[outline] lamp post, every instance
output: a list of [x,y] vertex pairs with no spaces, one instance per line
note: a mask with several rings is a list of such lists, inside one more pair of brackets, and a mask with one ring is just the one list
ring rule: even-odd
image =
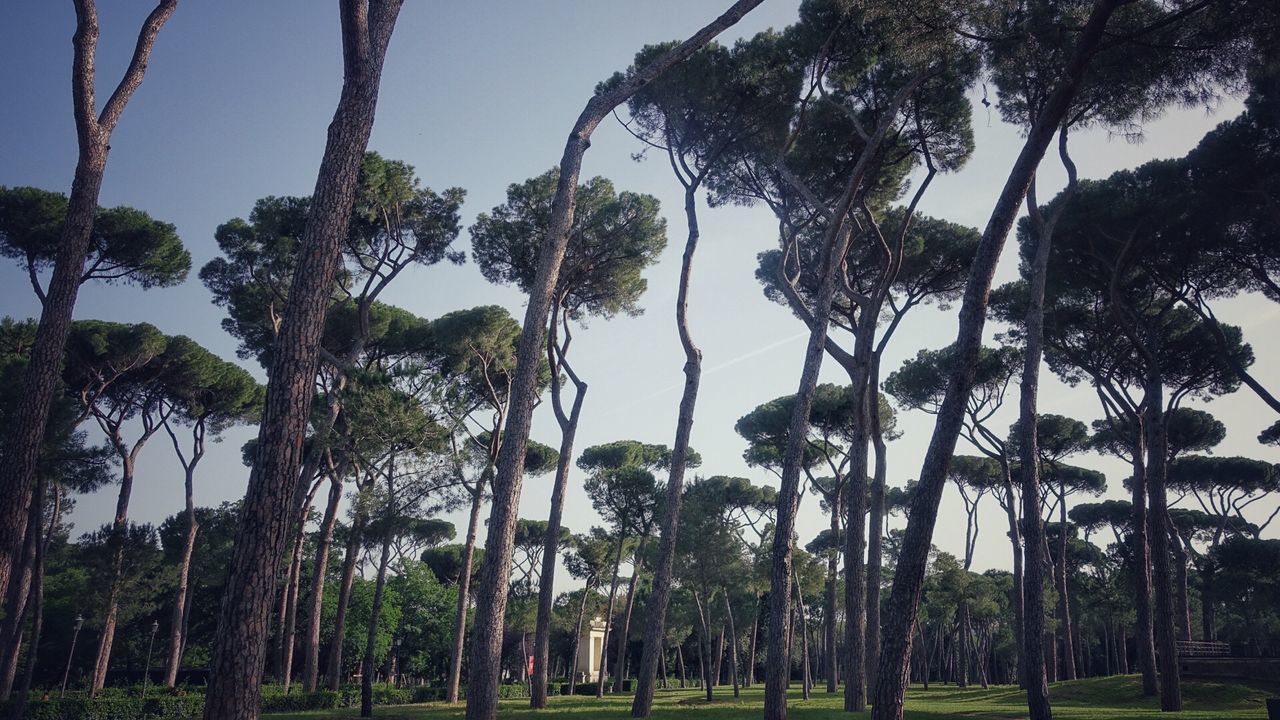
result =
[[158,621],[153,620],[148,648],[146,663],[144,670],[144,675],[142,687],[142,698],[144,703],[149,677],[154,639],[159,629]]
[[78,635],[82,628],[84,623],[84,619],[82,615],[78,614],[75,621],[73,636],[62,681],[59,699],[61,700],[64,695],[69,675],[70,666],[73,658]]

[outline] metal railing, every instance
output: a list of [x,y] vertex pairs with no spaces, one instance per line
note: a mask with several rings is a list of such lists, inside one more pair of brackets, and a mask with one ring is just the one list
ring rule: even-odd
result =
[[1232,657],[1232,651],[1231,644],[1224,642],[1194,641],[1177,641],[1176,646],[1179,657],[1185,658],[1196,657]]

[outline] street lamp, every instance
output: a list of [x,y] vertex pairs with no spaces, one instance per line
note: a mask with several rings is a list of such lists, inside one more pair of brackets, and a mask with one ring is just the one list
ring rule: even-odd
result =
[[73,637],[64,672],[59,699],[61,700],[64,695],[68,679],[70,666],[73,658],[78,635],[82,628],[84,623],[84,619],[82,615],[78,614],[75,621]]
[[151,664],[152,652],[154,643],[154,639],[158,631],[159,627],[158,621],[153,620],[147,656],[146,664],[144,670],[144,676],[142,688],[142,698],[145,703],[145,699]]

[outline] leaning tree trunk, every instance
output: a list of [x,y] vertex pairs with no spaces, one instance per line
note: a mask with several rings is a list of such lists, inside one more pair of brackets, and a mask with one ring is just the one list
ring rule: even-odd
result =
[[554,577],[559,549],[559,538],[565,497],[575,437],[587,386],[568,370],[575,387],[574,399],[567,417],[563,412],[558,368],[566,366],[563,357],[557,358],[556,331],[557,318],[554,312],[549,321],[548,358],[550,367],[554,368],[551,381],[553,403],[561,431],[561,440],[547,529],[544,543],[535,630],[534,671],[531,683],[530,704],[535,709],[546,708],[547,702],[549,647],[554,597]]
[[1076,41],[1075,48],[1055,87],[1027,135],[1026,141],[1000,194],[975,255],[961,303],[956,348],[946,394],[942,402],[911,507],[903,548],[897,566],[890,602],[891,613],[885,625],[872,716],[878,720],[902,720],[912,637],[910,632],[917,619],[929,548],[947,473],[963,421],[985,324],[987,301],[994,271],[1023,199],[1053,135],[1065,117],[1071,98],[1104,34],[1105,26],[1121,0],[1097,0]]
[[[42,635],[44,612],[44,583],[47,555],[50,543],[58,524],[61,513],[61,496],[59,487],[55,485],[53,489],[53,505],[48,531],[40,540],[37,547],[31,587],[29,604],[31,608],[31,637],[23,676],[17,688],[17,697],[11,707],[10,717],[15,720],[25,717],[25,710],[38,660],[38,653]],[[35,498],[43,498],[43,492],[38,488]]]
[[[46,488],[45,478],[37,476],[36,485],[28,511],[28,518],[20,553],[20,561],[15,567],[17,574],[7,591],[5,602],[5,616],[0,637],[0,702],[9,700],[16,675],[19,657],[23,643],[23,627],[34,596],[33,589],[40,580],[42,553],[45,542],[43,536],[43,500]],[[30,647],[35,648],[34,642]]]
[[[109,544],[112,550],[111,561],[111,573],[105,614],[97,648],[91,691],[94,696],[104,687],[114,640],[114,635],[118,619],[121,587],[124,565],[124,552],[128,530],[128,514],[135,469],[135,458],[145,441],[145,436],[137,441],[131,451],[120,450],[122,473],[115,515],[110,533]],[[117,438],[117,448],[123,447]]]
[[179,568],[171,616],[171,627],[164,679],[165,685],[171,688],[175,686],[185,644],[183,619],[188,600],[191,563],[199,528],[199,524],[196,517],[193,495],[193,467],[188,466],[185,473],[185,510],[187,525]]
[[739,654],[738,641],[728,590],[721,588],[725,607],[730,643],[729,651],[731,660],[730,669],[734,698],[740,698]]
[[[689,57],[723,30],[733,25],[763,0],[738,0],[729,10],[653,63],[628,76],[611,90],[595,94],[586,105],[569,134],[559,166],[559,179],[546,232],[538,252],[537,271],[529,293],[529,300],[517,348],[517,361],[509,392],[510,406],[504,442],[494,483],[494,498],[485,547],[491,561],[485,562],[477,593],[477,610],[472,646],[466,720],[496,720],[502,641],[514,539],[527,445],[531,427],[532,413],[538,391],[545,326],[573,222],[574,203],[582,158],[589,146],[593,131],[610,113],[665,70]],[[645,673],[654,674],[656,663],[645,667]]]
[[657,559],[649,598],[641,660],[631,712],[632,718],[648,717],[652,708],[657,661],[663,642],[667,607],[670,597],[681,500],[690,439],[701,374],[702,353],[692,340],[688,322],[688,298],[693,260],[700,237],[696,200],[697,184],[686,187],[684,201],[687,229],[687,237],[682,259],[676,307],[676,324],[685,359],[683,370],[685,380],[678,412],[676,433],[665,496],[665,511],[662,521]]
[[601,655],[599,663],[596,692],[597,699],[602,699],[608,670],[607,656],[608,642],[612,630],[620,563],[626,535],[619,529],[618,539],[613,566],[612,577],[605,619],[605,625],[602,637],[601,648]]
[[320,639],[323,616],[323,601],[328,564],[338,513],[338,507],[342,497],[343,483],[340,476],[330,475],[331,483],[324,516],[319,530],[310,586],[307,630],[304,640],[304,657],[303,686],[304,692],[314,692],[318,686],[319,672]]
[[389,561],[392,533],[388,528],[383,537],[371,613],[369,621],[364,654],[362,664],[361,702],[360,717],[372,717],[373,702],[372,689],[376,644],[379,623],[383,605],[387,568]]
[[613,693],[620,693],[622,681],[626,679],[628,668],[628,653],[630,624],[639,577],[643,566],[642,562],[647,536],[642,536],[639,544],[633,556],[633,572],[628,587],[627,601],[624,609],[622,627],[617,639],[617,681],[614,686]]
[[249,720],[257,717],[260,705],[260,683],[270,609],[281,559],[292,523],[290,507],[297,485],[313,395],[318,351],[343,241],[347,234],[360,169],[374,119],[383,61],[403,0],[344,0],[340,8],[343,43],[344,79],[338,106],[331,124],[300,246],[300,251],[280,330],[273,346],[268,395],[259,434],[259,447],[245,498],[223,599],[204,710],[205,720]]
[[698,616],[698,624],[697,629],[700,665],[701,675],[705,694],[705,698],[708,703],[712,702],[715,682],[711,670],[711,660],[710,631],[707,620],[707,615],[710,610],[710,604],[712,597],[707,597],[708,605],[705,612],[700,596],[695,589],[693,596]]
[[308,495],[298,517],[298,525],[293,546],[285,591],[284,620],[281,629],[280,680],[287,695],[292,681],[297,619],[297,605],[302,571],[303,553],[305,545],[305,526],[312,506],[317,485]]
[[342,672],[342,663],[346,620],[363,533],[367,522],[366,513],[362,507],[357,507],[356,514],[351,525],[346,545],[343,566],[333,624],[333,636],[328,657],[326,685],[332,691],[337,691],[341,688]]
[[62,359],[88,251],[112,134],[124,109],[143,80],[158,33],[177,7],[177,0],[161,0],[144,21],[127,70],[99,114],[96,105],[96,48],[100,30],[94,0],[75,0],[76,30],[72,38],[73,52],[72,79],[73,110],[79,152],[64,221],[59,236],[52,274],[42,302],[41,316],[18,394],[17,406],[0,439],[0,453],[6,460],[0,464],[0,496],[8,500],[0,506],[0,597],[4,597],[24,536],[37,466],[51,405],[60,381]]
[[459,698],[462,658],[465,647],[466,619],[469,605],[470,585],[475,546],[483,501],[486,478],[482,473],[473,492],[467,535],[464,544],[458,581],[458,597],[455,615],[453,647],[451,651],[449,671],[446,683],[446,703],[457,703]]

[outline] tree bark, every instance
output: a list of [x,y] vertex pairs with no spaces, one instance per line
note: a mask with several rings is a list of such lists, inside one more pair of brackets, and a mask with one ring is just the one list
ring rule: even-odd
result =
[[[477,592],[477,610],[472,647],[466,720],[495,720],[497,712],[497,690],[500,677],[502,639],[510,574],[510,567],[526,453],[537,392],[545,327],[573,219],[574,203],[582,158],[589,146],[593,131],[610,113],[665,70],[689,57],[722,31],[733,25],[763,0],[739,0],[723,14],[650,65],[630,75],[610,91],[594,95],[585,106],[569,134],[559,166],[559,179],[546,234],[538,253],[537,272],[529,292],[529,300],[517,348],[517,362],[510,386],[510,409],[494,487],[494,498],[485,546],[492,561],[485,563]],[[657,665],[647,665],[644,672],[652,676]]]
[[628,664],[629,632],[631,619],[638,583],[639,576],[643,566],[642,560],[647,537],[642,536],[639,544],[633,556],[633,573],[628,586],[627,599],[624,611],[621,631],[617,639],[617,677],[618,681],[613,688],[613,693],[621,693],[621,683],[627,678]]
[[1169,533],[1166,489],[1167,445],[1167,432],[1163,408],[1163,395],[1159,367],[1150,368],[1145,390],[1143,430],[1146,434],[1147,464],[1146,484],[1151,526],[1150,530],[1155,608],[1154,626],[1159,674],[1159,689],[1161,710],[1167,712],[1181,711],[1182,703],[1176,640],[1176,622],[1173,597],[1174,593],[1170,569]]
[[928,553],[939,503],[973,381],[973,375],[985,325],[987,300],[992,278],[1002,250],[1036,170],[1054,134],[1069,108],[1070,100],[1103,36],[1107,21],[1118,6],[1120,0],[1096,0],[1060,78],[1033,126],[1002,190],[984,232],[967,280],[961,307],[955,354],[948,384],[912,503],[904,544],[895,576],[890,605],[892,610],[884,628],[873,713],[875,720],[901,720],[902,716],[913,626],[917,618]]
[[325,511],[318,534],[310,587],[307,631],[304,640],[304,657],[303,686],[304,692],[314,692],[318,686],[319,672],[320,639],[322,627],[323,604],[328,564],[344,484],[338,474],[330,474],[330,488]]
[[1006,498],[1005,508],[1009,529],[1007,535],[1011,543],[1013,562],[1013,603],[1015,619],[1014,629],[1018,685],[1025,688],[1027,680],[1025,657],[1025,599],[1024,589],[1025,585],[1021,533],[1018,518],[1018,511],[1017,497],[1014,491],[1008,459],[1003,456],[1000,460]]
[[575,694],[576,682],[576,677],[578,673],[578,657],[582,623],[589,594],[593,591],[593,584],[589,581],[584,588],[575,626],[575,633],[571,645],[570,671],[568,681],[570,697]]
[[458,580],[458,598],[455,616],[454,644],[451,651],[449,672],[446,689],[446,703],[458,703],[459,696],[462,658],[465,647],[466,621],[469,604],[472,567],[486,480],[483,474],[478,480],[473,494],[467,534],[464,544],[460,573]]
[[[880,601],[882,576],[884,523],[886,511],[887,463],[887,446],[884,439],[879,410],[880,352],[873,354],[868,382],[867,405],[869,409],[870,432],[875,456],[874,473],[870,493],[868,539],[868,553],[866,565],[866,634],[865,649],[867,668],[867,688],[875,688],[880,650]],[[829,669],[829,674],[834,678],[834,673]]]
[[0,598],[5,595],[24,537],[37,466],[51,405],[59,383],[65,346],[89,248],[112,134],[124,109],[143,80],[158,33],[177,7],[177,0],[160,0],[143,23],[128,68],[100,113],[96,113],[96,48],[100,30],[94,0],[75,0],[76,30],[73,36],[72,94],[78,149],[78,158],[51,277],[42,302],[41,317],[23,376],[15,413],[0,438],[4,463],[0,463],[0,496],[9,499],[0,509]]
[[335,612],[333,629],[334,633],[328,659],[327,676],[326,680],[328,688],[333,691],[340,690],[342,677],[342,662],[346,620],[362,538],[367,521],[367,515],[363,508],[357,507],[346,544],[343,566]]
[[298,516],[298,523],[293,545],[285,590],[284,621],[281,628],[280,680],[287,695],[292,681],[293,658],[295,647],[297,612],[297,604],[302,571],[303,551],[305,544],[305,529],[318,484],[309,493]]
[[[702,601],[695,589],[692,593],[698,615],[698,624],[697,629],[700,665],[701,676],[705,694],[705,698],[708,703],[713,701],[714,679],[711,672],[710,656],[711,652],[710,643],[710,633]],[[708,612],[710,602],[713,598],[708,598]]]
[[1166,524],[1170,532],[1169,542],[1174,580],[1175,590],[1174,602],[1177,625],[1177,640],[1192,641],[1192,627],[1189,601],[1190,593],[1188,573],[1188,552],[1183,545],[1182,540],[1170,519],[1166,519]]
[[685,357],[683,371],[685,380],[678,412],[676,432],[665,496],[665,511],[661,526],[658,553],[648,605],[641,660],[631,714],[635,718],[648,717],[652,709],[656,656],[661,650],[665,629],[666,612],[670,597],[684,475],[701,375],[702,353],[693,341],[688,323],[688,298],[693,260],[700,237],[696,200],[697,184],[685,187],[684,201],[687,229],[687,237],[682,259],[676,306],[676,326]]
[[[826,587],[824,589],[824,670],[827,682],[826,693],[833,694],[837,692],[839,680],[838,676],[836,615],[838,610],[837,592],[840,552],[835,549],[838,545],[829,550]],[[837,543],[840,536],[842,505],[842,493],[834,493],[830,503],[830,528],[833,543]]]
[[1072,633],[1073,627],[1070,610],[1067,564],[1067,530],[1066,495],[1065,488],[1060,482],[1059,495],[1059,520],[1060,530],[1057,572],[1058,598],[1057,611],[1060,642],[1062,650],[1062,680],[1077,680],[1077,671]]
[[199,527],[195,514],[190,473],[187,472],[186,510],[187,526],[179,567],[177,585],[174,596],[174,604],[171,615],[171,626],[165,672],[165,685],[170,688],[175,687],[185,642],[183,621],[189,590],[190,569]]
[[1148,540],[1148,513],[1146,507],[1146,484],[1145,439],[1141,439],[1132,450],[1133,464],[1133,473],[1131,534],[1134,560],[1133,573],[1135,584],[1135,609],[1137,661],[1142,678],[1143,696],[1155,696],[1158,692],[1152,611],[1152,590],[1150,550]]
[[7,591],[5,602],[5,617],[0,635],[0,701],[8,701],[16,676],[19,657],[23,643],[23,627],[34,596],[33,589],[40,580],[39,576],[44,542],[42,518],[46,483],[43,477],[37,476],[34,490],[28,510],[28,516],[19,561],[15,568],[16,574]]
[[259,433],[259,447],[244,502],[220,614],[218,635],[213,652],[204,714],[205,720],[249,720],[258,716],[262,667],[269,614],[281,560],[293,518],[288,510],[297,485],[313,396],[318,350],[340,254],[340,243],[346,236],[359,174],[374,118],[383,61],[403,0],[343,0],[340,6],[343,45],[344,79],[337,110],[329,127],[327,141],[302,238],[300,252],[281,327],[273,347],[267,398]]
[[619,570],[625,537],[624,533],[619,529],[611,582],[601,646],[601,655],[597,680],[596,695],[597,699],[603,698],[604,687],[607,678],[608,668],[607,658],[609,637],[613,626],[613,619],[619,575]]
[[[576,432],[587,388],[586,383],[579,380],[565,362],[562,353],[558,358],[556,334],[557,312],[550,317],[547,351],[549,365],[552,369],[551,389],[554,407],[561,431],[561,440],[545,541],[543,551],[535,632],[534,669],[530,698],[531,707],[538,709],[547,707],[547,698],[549,646],[554,597],[554,577],[559,549],[559,539],[564,503]],[[568,416],[563,411],[559,370],[563,365],[575,386],[574,398]]]
[[387,567],[389,562],[392,532],[388,529],[383,535],[371,614],[368,626],[365,649],[362,665],[361,702],[360,717],[372,717],[373,702],[372,689],[376,643],[381,612],[383,606]]

